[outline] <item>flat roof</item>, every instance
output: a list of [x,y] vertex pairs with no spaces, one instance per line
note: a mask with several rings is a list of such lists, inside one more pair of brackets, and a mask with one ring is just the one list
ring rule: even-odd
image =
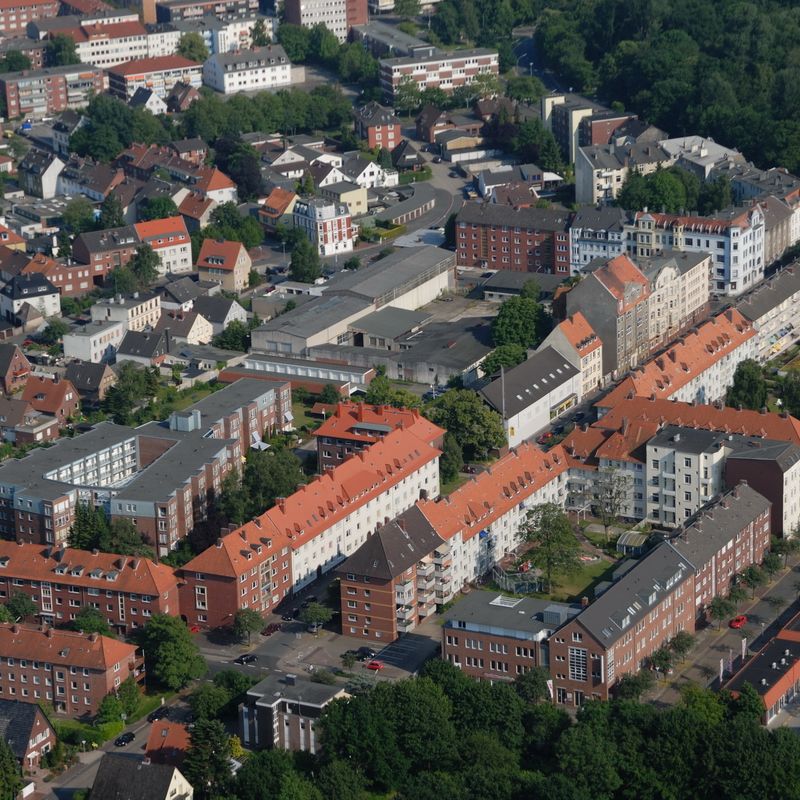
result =
[[368,334],[389,339],[394,339],[419,327],[432,317],[426,312],[411,311],[392,307],[385,307],[356,321],[350,325],[351,329]]
[[732,691],[738,691],[748,682],[762,697],[782,681],[792,670],[795,665],[800,659],[800,642],[777,638],[772,640],[761,650],[756,654],[725,684],[725,688]]
[[270,706],[281,699],[321,707],[328,703],[336,697],[344,693],[344,688],[339,685],[328,685],[307,680],[299,675],[295,675],[287,682],[288,675],[274,672],[247,690],[247,696],[257,699],[256,703],[263,702]]
[[255,331],[278,331],[305,339],[318,333],[372,306],[370,301],[362,297],[326,293],[322,296],[314,299],[259,326]]

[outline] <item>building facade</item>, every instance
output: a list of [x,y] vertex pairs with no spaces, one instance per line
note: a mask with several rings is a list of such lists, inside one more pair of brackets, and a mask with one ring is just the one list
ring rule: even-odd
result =
[[105,88],[105,76],[102,69],[90,64],[79,64],[71,66],[54,67],[0,75],[0,88],[5,98],[8,118],[27,117],[39,118],[59,113],[67,109],[80,108],[87,105],[92,95],[102,93]]
[[128,61],[114,66],[108,69],[108,89],[111,94],[124,100],[130,100],[139,88],[148,88],[161,98],[165,99],[176,83],[180,82],[198,89],[202,86],[203,65],[177,55],[166,56]]
[[310,199],[308,200],[299,200],[294,204],[292,219],[294,227],[301,229],[317,249],[319,255],[326,256],[352,252],[354,245],[354,235],[350,211],[346,205],[321,199]]
[[205,61],[203,67],[203,83],[208,86],[224,94],[232,94],[242,91],[261,90],[290,85],[292,81],[292,66],[283,48],[278,44],[264,47],[228,53],[217,53]]
[[310,28],[317,24],[324,24],[337,38],[340,43],[346,43],[351,26],[362,25],[368,22],[367,0],[286,0],[284,6],[286,22]]

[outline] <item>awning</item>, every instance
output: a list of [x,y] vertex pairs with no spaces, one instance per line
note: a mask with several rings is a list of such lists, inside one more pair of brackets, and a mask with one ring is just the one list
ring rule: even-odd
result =
[[287,410],[284,414],[284,419],[286,422],[290,422],[294,420],[294,417],[292,412]]

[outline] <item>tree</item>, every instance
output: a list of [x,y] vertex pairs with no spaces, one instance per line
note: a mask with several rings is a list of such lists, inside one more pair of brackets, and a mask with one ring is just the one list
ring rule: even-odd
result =
[[135,277],[140,287],[144,289],[150,286],[158,278],[161,267],[161,261],[158,255],[149,244],[143,243],[138,246],[135,254],[127,266]]
[[101,531],[107,526],[107,520],[102,510],[85,502],[79,502],[76,506],[74,520],[68,535],[68,542],[69,546],[77,549],[90,550],[94,548],[99,540]]
[[241,483],[241,477],[236,470],[232,470],[223,479],[219,493],[215,499],[215,507],[225,520],[235,525],[240,525],[248,518],[249,502]]
[[251,43],[253,48],[263,47],[269,45],[272,41],[267,33],[265,23],[263,19],[257,19],[254,25],[251,29]]
[[175,203],[170,197],[158,196],[154,196],[146,199],[138,208],[138,214],[140,221],[148,221],[167,218],[177,216],[179,212]]
[[550,696],[548,685],[550,678],[549,672],[543,668],[539,667],[534,667],[517,676],[514,681],[514,688],[522,700],[531,705],[547,700]]
[[322,403],[334,405],[341,401],[341,397],[338,391],[333,384],[326,383],[319,394],[319,401]]
[[610,527],[618,520],[627,503],[632,485],[632,479],[630,475],[622,471],[617,470],[612,467],[604,467],[599,469],[596,478],[592,483],[591,491],[592,511],[599,518],[604,527],[606,542],[610,542],[609,533]]
[[343,269],[355,271],[361,268],[361,263],[360,259],[356,256],[352,256],[344,262]]
[[16,620],[14,617],[5,605],[0,605],[0,623],[12,623]]
[[233,669],[227,669],[216,674],[213,679],[214,685],[225,689],[234,701],[238,700],[253,684],[254,680],[238,671]]
[[90,606],[83,606],[76,614],[74,619],[69,623],[69,627],[73,630],[85,633],[95,633],[107,636],[115,636],[106,618],[101,611]]
[[782,538],[772,537],[770,546],[771,552],[778,554],[783,560],[783,567],[787,566],[790,557],[796,555],[800,550],[800,539],[796,538],[794,531],[791,538],[786,537]]
[[517,296],[509,299],[504,302],[494,320],[492,327],[493,343],[497,346],[515,344],[524,348],[535,348],[547,334],[551,326],[551,320],[539,303],[530,297]]
[[413,18],[418,16],[420,12],[420,4],[419,0],[396,0],[394,7],[395,14],[407,19]]
[[117,195],[112,192],[106,197],[101,205],[99,224],[100,229],[107,229],[121,227],[125,224],[122,205]]
[[530,553],[532,563],[544,573],[548,594],[552,591],[554,575],[569,574],[579,570],[580,566],[579,556],[580,546],[568,518],[559,507],[552,503],[546,503],[535,506],[527,512],[520,528],[521,537],[535,545]]
[[759,410],[767,406],[768,391],[762,368],[757,362],[751,359],[742,360],[737,366],[734,375],[733,384],[728,390],[726,400],[727,405],[735,408],[739,407],[754,410]]
[[264,627],[264,621],[260,614],[254,610],[249,608],[244,608],[239,610],[235,613],[233,624],[234,633],[242,640],[246,635],[248,643],[251,641],[251,633],[258,632]]
[[247,324],[239,320],[233,320],[228,324],[224,330],[213,338],[213,346],[227,350],[241,352],[247,352],[250,345],[250,329]]
[[741,581],[752,590],[752,596],[754,599],[756,589],[764,585],[769,581],[764,571],[755,565],[750,565],[741,572],[740,577]]
[[620,700],[639,700],[643,694],[650,690],[654,683],[652,672],[648,670],[640,670],[639,672],[625,674],[615,687],[615,697]]
[[172,690],[180,689],[193,679],[201,677],[206,672],[206,665],[184,622],[178,618],[164,614],[155,614],[139,633],[139,642],[144,651],[148,674],[159,683]]
[[48,325],[39,336],[39,340],[46,345],[53,345],[61,342],[63,335],[69,331],[69,325],[62,318],[53,317],[48,320]]
[[72,239],[68,231],[64,228],[62,228],[57,235],[58,258],[70,258],[72,255]]
[[114,294],[129,295],[136,291],[140,288],[137,278],[127,266],[121,267],[116,268],[111,271],[108,283],[112,287]]
[[189,702],[197,720],[210,720],[218,718],[225,707],[230,701],[231,697],[229,691],[222,686],[212,683],[204,683],[190,695]]
[[56,34],[48,42],[45,49],[46,61],[52,66],[67,66],[81,63],[77,53],[74,39],[68,35]]
[[344,760],[334,759],[321,768],[316,784],[325,800],[360,800],[364,797],[365,783],[363,776],[354,766]]
[[420,106],[422,99],[421,91],[417,83],[408,75],[404,75],[395,90],[394,98],[395,106],[398,112],[405,112],[409,114]]
[[105,696],[98,707],[97,718],[100,723],[108,723],[117,722],[121,720],[123,712],[122,704],[114,691]]
[[80,196],[72,198],[67,204],[63,212],[63,222],[70,232],[76,235],[92,229],[94,226],[94,206],[86,197]]
[[30,69],[32,65],[30,58],[17,50],[8,50],[2,61],[2,72],[16,72]]
[[672,668],[674,663],[675,654],[667,647],[661,647],[656,650],[650,655],[649,660],[651,667],[656,671],[661,673],[666,680],[667,675]]
[[546,88],[542,82],[535,76],[523,76],[510,77],[506,84],[506,95],[511,99],[527,103],[537,103],[546,92]]
[[766,573],[767,576],[771,581],[777,573],[783,568],[783,559],[779,554],[772,552],[766,554],[763,558],[761,565],[762,570]]
[[40,612],[38,608],[28,595],[20,591],[15,591],[6,602],[6,607],[8,611],[12,616],[14,620],[24,621],[35,616]]
[[144,542],[143,538],[130,519],[114,519],[108,525],[101,529],[96,546],[103,552],[116,553],[122,555],[151,557],[153,553],[152,548]]
[[450,389],[434,401],[426,410],[427,416],[435,423],[451,433],[461,447],[465,459],[471,460],[486,457],[491,449],[502,447],[506,440],[505,433],[500,415],[486,406],[474,391],[463,389]]
[[141,702],[141,693],[133,675],[129,675],[120,685],[117,693],[124,712],[129,719],[136,714],[139,709]]
[[293,63],[300,63],[305,62],[308,56],[310,45],[310,30],[302,26],[293,24],[284,23],[279,26],[277,35],[278,41],[284,48],[289,59]]
[[229,761],[230,755],[230,740],[222,723],[216,720],[198,720],[190,734],[190,744],[181,770],[194,788],[199,800],[211,800],[211,798],[225,796],[231,780]]
[[669,641],[668,645],[671,650],[679,661],[683,661],[691,650],[695,643],[695,638],[687,631],[681,630]]
[[717,595],[710,602],[707,609],[710,617],[714,620],[718,622],[718,628],[721,628],[722,621],[733,614],[735,607],[728,598]]
[[527,356],[526,348],[516,343],[510,343],[497,347],[485,358],[481,364],[481,368],[486,376],[492,376],[500,372],[501,367],[508,369],[512,368],[526,360]]
[[730,587],[728,598],[735,606],[749,598],[747,592],[741,584],[735,584]]
[[291,450],[282,448],[273,448],[267,451],[251,450],[247,456],[242,483],[248,502],[248,517],[255,517],[274,504],[277,497],[287,497],[295,492],[305,481],[301,463]]
[[312,283],[323,274],[319,254],[316,248],[308,238],[303,237],[295,245],[292,251],[289,272],[292,280],[308,283]]
[[196,32],[189,32],[182,35],[178,43],[177,49],[177,53],[187,59],[200,63],[205,62],[209,57],[209,51],[202,36]]
[[385,375],[379,374],[372,381],[364,397],[365,403],[377,405],[390,405],[399,408],[414,408],[420,406],[420,399],[407,390],[394,387]]
[[440,472],[440,478],[442,482],[449,482],[455,480],[463,467],[464,462],[462,448],[455,436],[448,431],[444,436],[442,451],[442,455],[439,462]]
[[326,65],[334,65],[337,59],[340,47],[338,39],[327,27],[324,23],[316,23],[311,28],[309,38],[309,55],[313,60]]
[[0,800],[15,800],[22,788],[23,784],[19,764],[11,748],[4,737],[0,737]]
[[300,611],[300,620],[307,625],[320,626],[330,621],[333,615],[332,610],[328,607],[319,603],[313,602]]

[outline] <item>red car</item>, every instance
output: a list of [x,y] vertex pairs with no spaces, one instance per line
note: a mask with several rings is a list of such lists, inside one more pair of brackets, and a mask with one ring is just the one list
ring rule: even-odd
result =
[[274,633],[282,630],[282,625],[278,623],[271,623],[264,628],[260,633],[265,636],[269,636]]
[[382,661],[376,660],[372,660],[366,663],[366,668],[370,670],[377,671],[381,670],[385,667]]
[[550,432],[546,432],[538,437],[537,442],[542,445],[547,443],[553,438],[553,434]]
[[748,621],[747,615],[738,615],[732,619],[729,623],[729,627],[735,629],[739,629],[746,625]]

